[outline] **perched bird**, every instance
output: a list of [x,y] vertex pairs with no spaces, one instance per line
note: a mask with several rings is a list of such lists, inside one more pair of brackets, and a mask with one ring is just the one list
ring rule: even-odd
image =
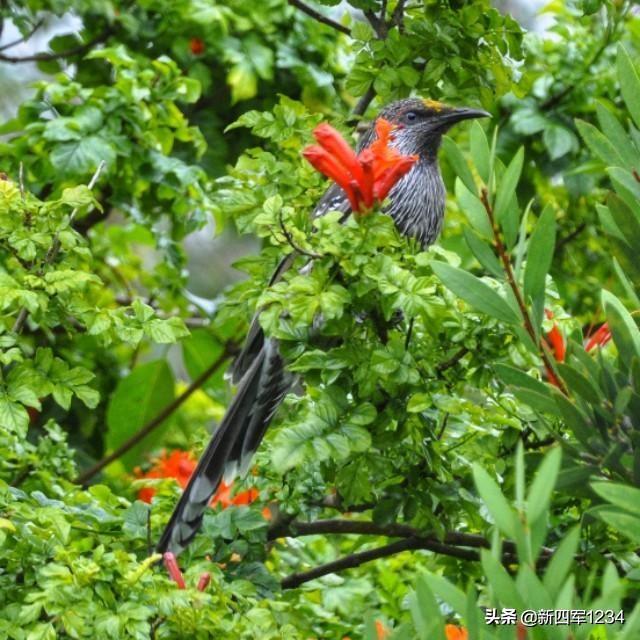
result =
[[[292,377],[287,373],[276,340],[264,336],[256,316],[252,323],[244,346],[232,368],[232,381],[238,385],[237,393],[201,458],[157,545],[157,551],[178,553],[189,544],[199,529],[207,506],[224,478],[228,483],[236,475],[246,471],[276,411],[292,384]],[[399,231],[407,237],[414,238],[424,247],[436,241],[442,227],[446,195],[438,164],[437,155],[443,133],[456,123],[463,120],[490,116],[487,112],[476,109],[451,107],[435,101],[410,98],[391,103],[382,109],[377,118],[383,118],[394,125],[393,139],[390,144],[404,155],[417,155],[417,160],[388,193],[389,203],[385,211],[392,217]],[[342,211],[346,216],[351,210],[350,200],[342,188],[334,183],[322,197],[314,211],[314,216],[320,216],[329,211]],[[359,152],[368,148],[376,139],[375,123],[361,135],[357,148]],[[269,284],[275,283],[294,260],[289,256],[280,263]]]

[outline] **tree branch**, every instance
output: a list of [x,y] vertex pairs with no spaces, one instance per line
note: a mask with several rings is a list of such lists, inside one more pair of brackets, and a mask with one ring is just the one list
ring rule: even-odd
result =
[[29,40],[42,25],[44,23],[44,19],[39,19],[34,25],[30,31],[25,35],[0,47],[0,52],[4,51],[20,44]]
[[441,373],[456,365],[469,351],[468,347],[463,346],[452,356],[447,360],[437,365],[436,368],[437,373]]
[[283,589],[295,588],[306,582],[310,581],[328,574],[359,566],[367,562],[399,553],[409,550],[423,549],[467,560],[478,560],[480,555],[475,551],[459,549],[438,543],[434,543],[415,538],[407,538],[377,548],[352,554],[331,562],[323,564],[308,571],[293,574],[284,578],[281,583]]
[[292,6],[298,9],[315,20],[347,35],[351,33],[350,29],[328,17],[300,0],[288,0],[288,3]]
[[16,64],[30,62],[34,62],[49,61],[81,55],[93,48],[95,45],[105,41],[112,32],[112,28],[106,28],[103,32],[87,42],[70,49],[57,53],[52,52],[48,53],[44,52],[25,56],[10,56],[0,53],[0,61]]
[[132,448],[158,427],[196,391],[202,386],[211,375],[217,371],[227,358],[235,352],[235,344],[228,343],[218,358],[178,396],[138,431],[110,454],[104,457],[82,473],[76,478],[75,482],[83,485],[106,466],[121,456]]

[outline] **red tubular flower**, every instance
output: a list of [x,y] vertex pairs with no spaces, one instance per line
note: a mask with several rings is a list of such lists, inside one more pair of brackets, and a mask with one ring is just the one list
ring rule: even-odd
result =
[[[545,336],[543,341],[552,352],[556,361],[561,363],[564,362],[566,353],[566,344],[563,336],[558,326],[554,323],[552,328]],[[545,366],[545,370],[549,383],[557,387],[561,387],[560,383],[555,374],[546,364]],[[545,314],[548,319],[553,319],[553,313],[549,310],[545,308]]]
[[197,588],[199,591],[203,591],[206,589],[210,582],[211,578],[211,574],[208,572],[204,572],[200,577],[198,582],[197,584]]
[[[138,468],[135,472],[137,478],[174,478],[183,489],[186,487],[196,467],[197,462],[189,451],[175,450],[168,454],[164,451],[154,462],[153,467],[143,474]],[[212,507],[220,504],[223,509],[233,505],[249,505],[259,498],[259,490],[252,488],[243,491],[232,497],[231,492],[233,485],[222,482],[210,503]],[[155,488],[145,487],[138,491],[138,498],[145,502],[150,503],[155,493]]]
[[354,211],[359,210],[359,203],[352,185],[351,177],[345,169],[331,154],[321,147],[316,145],[312,145],[303,150],[303,155],[312,165],[317,170],[338,184],[346,194]]
[[165,552],[163,555],[163,560],[166,568],[170,576],[176,583],[179,589],[185,589],[186,585],[181,571],[177,563],[175,555],[171,552]]
[[601,347],[605,346],[611,339],[612,335],[608,323],[605,322],[594,332],[591,335],[585,347],[585,351],[589,352],[595,348],[596,346]]
[[340,186],[348,197],[352,210],[357,213],[370,210],[376,202],[382,202],[399,179],[407,173],[418,159],[417,155],[405,156],[391,146],[392,134],[395,125],[380,117],[375,123],[376,140],[357,156],[337,130],[324,122],[314,130],[314,136],[320,145],[312,145],[303,150],[303,155],[315,168]]
[[375,619],[376,637],[377,640],[385,640],[390,634],[389,630],[382,621]]
[[204,53],[205,49],[205,43],[199,38],[195,37],[190,39],[189,44],[190,51],[194,55],[200,55]]

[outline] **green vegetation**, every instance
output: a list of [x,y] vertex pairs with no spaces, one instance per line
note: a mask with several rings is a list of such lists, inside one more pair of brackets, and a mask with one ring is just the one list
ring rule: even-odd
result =
[[[0,39],[0,62],[16,67],[35,61],[45,76],[0,132],[0,636],[18,640],[66,638],[292,638],[439,639],[632,640],[640,636],[640,212],[640,21],[630,1],[565,0],[546,7],[555,20],[547,33],[530,32],[484,0],[214,1],[36,0],[1,4],[0,23],[11,21],[28,41],[48,16],[74,13],[81,27],[50,40],[45,51],[18,55]],[[390,218],[377,212],[341,223],[335,213],[311,223],[310,212],[328,185],[299,155],[318,123],[327,120],[348,135],[383,104],[411,94],[490,110],[494,120],[457,128],[444,142],[440,160],[449,196],[443,238],[426,252],[399,236]],[[249,474],[207,513],[201,533],[179,559],[188,588],[179,590],[152,552],[187,475],[234,391],[223,377],[257,307],[266,333],[279,339],[289,365],[304,381],[299,395],[286,398]],[[221,291],[206,311],[188,297],[187,238],[211,221],[230,243],[235,232],[259,238],[260,249],[234,262],[247,277]],[[483,608],[624,610],[625,623],[522,627],[486,624]],[[314,260],[312,272],[291,271],[275,286],[266,286],[281,256],[296,251],[296,266]],[[162,450],[193,452],[168,461]],[[205,589],[195,588],[204,571],[212,576]]]

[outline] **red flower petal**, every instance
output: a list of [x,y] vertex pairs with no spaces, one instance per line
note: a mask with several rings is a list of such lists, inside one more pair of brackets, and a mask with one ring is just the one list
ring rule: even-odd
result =
[[319,146],[315,145],[311,145],[303,151],[303,155],[312,165],[317,170],[332,180],[342,188],[349,200],[353,211],[359,211],[359,203],[357,199],[351,183],[351,177],[348,171],[331,156],[326,150]]
[[327,123],[322,123],[315,128],[313,132],[314,136],[320,145],[338,162],[346,169],[350,172],[351,176],[359,185],[363,185],[364,174],[361,166],[355,153],[346,141],[337,130]]
[[608,323],[605,322],[591,335],[584,349],[588,352],[595,348],[597,346],[602,347],[606,345],[611,339],[612,335],[609,328]]
[[171,552],[165,552],[163,556],[163,560],[168,572],[170,576],[176,583],[179,589],[185,589],[186,585],[183,576],[177,563],[175,555]]
[[197,584],[197,588],[199,591],[203,591],[206,589],[210,582],[211,578],[211,574],[208,572],[204,572],[200,577],[198,582]]
[[391,189],[398,181],[402,177],[410,170],[417,160],[418,156],[403,156],[395,162],[395,164],[385,171],[383,175],[377,180],[374,186],[374,197],[380,202],[386,198]]

